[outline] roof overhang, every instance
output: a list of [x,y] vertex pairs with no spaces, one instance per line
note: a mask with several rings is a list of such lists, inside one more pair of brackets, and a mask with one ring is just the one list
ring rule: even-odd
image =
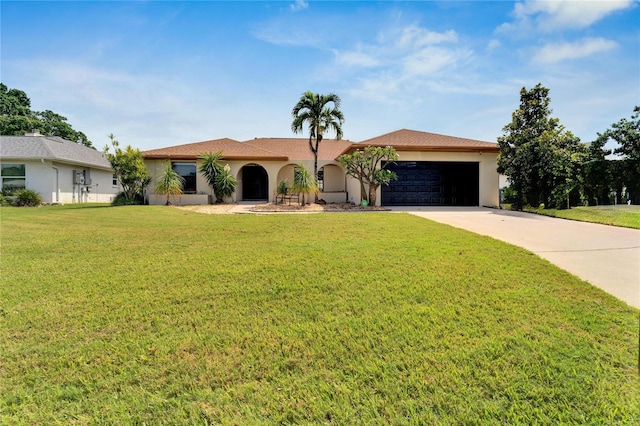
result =
[[367,145],[353,144],[340,154],[350,154],[367,146],[382,147],[390,146],[396,150],[396,152],[443,152],[476,153],[500,153],[499,146],[493,147],[454,146],[427,146],[405,145]]
[[[220,160],[233,161],[287,161],[290,159],[285,156],[249,156],[235,155],[227,156],[223,155]],[[168,154],[152,154],[150,155],[143,155],[143,159],[153,159],[176,160],[192,160],[194,161],[199,159],[199,156],[192,155],[178,154],[174,155]]]

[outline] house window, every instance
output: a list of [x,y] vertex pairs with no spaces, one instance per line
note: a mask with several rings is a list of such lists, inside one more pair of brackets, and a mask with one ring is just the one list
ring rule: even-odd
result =
[[24,164],[2,164],[0,167],[0,174],[2,181],[2,193],[9,194],[21,189],[25,189],[26,185],[26,168]]
[[190,193],[196,193],[196,162],[173,162],[172,165],[173,170],[177,172],[181,176],[184,178],[183,193],[187,194]]
[[318,170],[318,180],[317,182],[319,191],[322,192],[324,191],[324,167],[323,167]]
[[114,173],[112,176],[112,186],[114,187],[118,187],[118,179],[116,174]]

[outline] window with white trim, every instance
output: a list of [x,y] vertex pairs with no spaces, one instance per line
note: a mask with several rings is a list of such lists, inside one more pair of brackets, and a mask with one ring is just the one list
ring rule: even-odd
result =
[[25,164],[0,164],[0,174],[2,181],[2,193],[7,194],[11,194],[18,190],[26,188],[26,168]]

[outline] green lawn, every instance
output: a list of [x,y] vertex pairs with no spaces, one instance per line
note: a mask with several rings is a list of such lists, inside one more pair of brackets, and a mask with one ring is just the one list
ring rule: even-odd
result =
[[640,229],[640,206],[634,205],[618,205],[614,206],[573,207],[569,209],[555,210],[557,209],[527,209],[527,211],[539,214],[566,219],[604,224],[631,228]]
[[207,215],[164,207],[67,206],[36,208],[0,208],[0,424],[381,424],[637,424],[640,420],[640,380],[638,372],[638,311],[524,250],[497,241],[406,214],[386,213],[344,213],[305,215]]

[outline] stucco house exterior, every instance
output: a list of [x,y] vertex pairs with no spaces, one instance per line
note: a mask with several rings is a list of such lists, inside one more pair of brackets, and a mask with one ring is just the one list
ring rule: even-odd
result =
[[[397,173],[398,180],[378,190],[377,204],[385,206],[499,206],[499,178],[496,161],[499,150],[497,144],[493,143],[412,130],[403,129],[357,143],[346,140],[324,139],[319,145],[318,162],[320,192],[318,198],[328,202],[359,202],[360,186],[357,180],[348,176],[337,160],[340,155],[369,146],[393,146],[398,153],[400,159],[387,167]],[[230,166],[232,175],[239,181],[232,201],[274,201],[278,181],[285,180],[292,184],[295,165],[301,163],[313,171],[313,156],[309,149],[308,138],[258,138],[242,142],[225,138],[145,151],[141,153],[152,177],[152,182],[147,191],[146,197],[150,204],[164,204],[165,197],[155,195],[155,182],[169,162],[186,180],[183,196],[173,201],[177,204],[207,204],[213,201],[212,190],[198,170],[200,165],[199,156],[208,152],[222,152],[222,163]]]
[[111,166],[105,154],[96,150],[58,137],[47,137],[36,132],[21,136],[0,136],[0,175],[3,191],[7,192],[16,189],[25,188],[38,192],[46,203],[68,203],[111,202],[120,190]]

